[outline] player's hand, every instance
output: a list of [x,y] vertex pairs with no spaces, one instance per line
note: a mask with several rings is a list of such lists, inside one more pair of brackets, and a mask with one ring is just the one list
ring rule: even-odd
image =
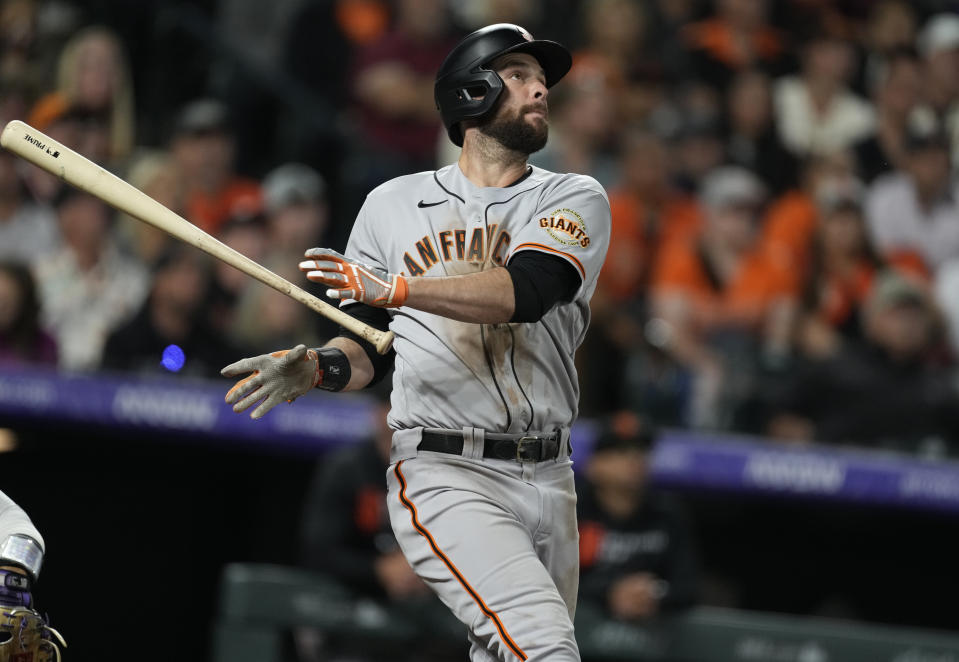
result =
[[233,406],[234,412],[241,413],[257,402],[263,401],[251,414],[251,418],[258,419],[282,401],[292,401],[315,387],[322,379],[317,353],[301,344],[290,350],[284,350],[241,360],[222,369],[221,374],[226,377],[234,377],[251,373],[232,387],[225,396],[225,401]]
[[336,299],[351,299],[374,306],[383,307],[400,307],[406,301],[408,294],[408,283],[402,275],[388,273],[380,269],[352,260],[333,250],[321,248],[312,248],[305,252],[306,260],[300,262],[299,267],[306,275],[309,280],[326,285],[331,288],[327,292],[327,296]]

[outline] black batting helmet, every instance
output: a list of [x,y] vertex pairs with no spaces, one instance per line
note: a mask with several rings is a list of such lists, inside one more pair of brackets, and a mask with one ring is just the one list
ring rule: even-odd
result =
[[434,89],[435,101],[452,143],[462,147],[463,134],[458,122],[464,119],[480,117],[492,109],[504,86],[502,78],[487,66],[499,56],[512,52],[525,52],[535,57],[545,72],[546,86],[551,87],[571,69],[572,59],[568,50],[556,41],[534,40],[530,33],[518,25],[502,23],[482,28],[466,36],[447,56],[437,74]]

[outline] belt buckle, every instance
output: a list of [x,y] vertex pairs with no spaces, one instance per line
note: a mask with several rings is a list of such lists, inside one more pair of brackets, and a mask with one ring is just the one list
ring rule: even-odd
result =
[[516,461],[521,462],[535,462],[539,460],[539,457],[529,458],[523,456],[524,448],[524,442],[535,442],[540,441],[540,438],[535,436],[524,436],[517,440],[516,444]]

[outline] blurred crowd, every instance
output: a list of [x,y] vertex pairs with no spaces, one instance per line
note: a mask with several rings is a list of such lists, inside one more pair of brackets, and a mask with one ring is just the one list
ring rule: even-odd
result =
[[[594,417],[632,410],[650,424],[751,432],[795,442],[811,440],[898,449],[938,458],[959,451],[956,357],[959,350],[959,195],[953,172],[959,161],[959,18],[944,0],[480,0],[464,3],[441,0],[197,0],[193,2],[6,0],[0,6],[0,123],[20,118],[108,168],[224,242],[303,286],[295,266],[304,249],[319,245],[342,248],[365,192],[388,178],[449,163],[457,157],[440,126],[432,95],[433,74],[456,39],[477,26],[508,20],[571,46],[575,63],[568,77],[550,93],[550,143],[531,162],[551,170],[590,173],[610,192],[613,240],[593,303],[593,325],[579,357],[583,413]],[[291,300],[79,192],[5,152],[0,155],[0,359],[50,364],[69,371],[163,371],[162,350],[176,344],[185,354],[182,373],[208,377],[239,356],[304,342],[317,344],[336,330]]]

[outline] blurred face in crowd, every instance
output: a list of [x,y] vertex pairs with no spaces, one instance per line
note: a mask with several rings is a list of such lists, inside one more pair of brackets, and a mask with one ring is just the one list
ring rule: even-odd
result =
[[174,309],[181,314],[189,315],[196,311],[204,299],[208,282],[207,271],[201,257],[188,250],[184,250],[175,257],[173,261],[155,274],[153,281],[153,294],[154,302]]
[[[242,223],[229,223],[218,238],[230,247],[258,262],[262,260],[266,245],[265,231],[259,223],[251,221]],[[218,259],[214,264],[215,274],[217,282],[230,292],[237,293],[249,282],[249,277],[242,272]]]
[[406,32],[419,37],[428,39],[442,36],[448,28],[446,9],[446,4],[444,0],[400,0],[397,4],[398,17],[397,22]]
[[76,95],[78,103],[85,108],[96,109],[109,108],[112,104],[118,73],[118,63],[119,56],[116,45],[112,39],[101,33],[94,33],[80,45],[77,52],[76,73]]
[[920,99],[922,81],[921,72],[918,61],[903,56],[892,60],[889,64],[878,90],[877,101],[882,108],[900,118],[905,118]]
[[189,186],[208,192],[217,192],[226,182],[232,172],[234,155],[234,140],[223,131],[209,131],[193,134],[182,135],[174,141],[173,150],[174,156],[181,169],[183,181]]
[[765,0],[717,0],[716,4],[718,13],[727,21],[741,30],[755,30],[766,22],[767,9]]
[[722,142],[717,135],[710,133],[702,133],[685,137],[679,142],[676,155],[680,171],[695,181],[699,181],[723,162],[724,155]]
[[824,250],[827,255],[848,256],[856,256],[862,253],[866,241],[864,221],[860,207],[849,204],[840,207],[824,214],[821,218],[820,232]]
[[645,485],[648,468],[647,453],[639,448],[613,448],[596,452],[590,457],[587,468],[587,475],[598,493],[602,496],[604,492],[619,495],[627,494],[632,495],[637,495],[641,493]]
[[760,210],[757,203],[744,201],[735,203],[726,204],[710,210],[710,228],[713,239],[734,253],[741,253],[749,250],[755,241],[757,225]]
[[771,98],[768,78],[760,72],[746,72],[735,79],[729,92],[728,109],[731,122],[734,129],[747,135],[759,135],[769,126],[772,117]]
[[928,55],[925,61],[926,77],[924,84],[933,88],[939,93],[953,100],[959,95],[959,48],[939,50]]
[[911,7],[906,3],[899,0],[889,0],[875,4],[868,20],[867,27],[867,38],[872,50],[882,53],[888,52],[896,48],[908,47],[912,45],[915,39],[916,21],[915,15]]
[[949,181],[950,172],[949,151],[944,145],[930,145],[920,149],[916,149],[908,153],[906,161],[906,167],[913,180],[920,198],[927,201],[931,200],[943,192]]
[[646,133],[639,133],[629,136],[623,159],[623,180],[628,187],[642,196],[647,203],[663,197],[668,190],[671,167],[669,159],[669,153],[663,141],[654,135]]
[[328,211],[325,205],[317,203],[300,203],[287,205],[279,209],[270,216],[269,220],[271,247],[298,253],[302,252],[302,247],[316,245],[323,234],[328,220]]
[[81,260],[95,260],[99,255],[107,240],[110,220],[110,211],[100,200],[88,195],[75,195],[62,203],[58,211],[61,233],[65,242]]
[[926,349],[930,341],[932,328],[932,319],[927,307],[921,302],[904,301],[890,304],[877,304],[867,312],[867,331],[872,341],[881,347],[895,360],[905,361],[919,357]]
[[806,47],[804,54],[804,71],[808,78],[829,83],[837,86],[845,83],[852,73],[854,64],[854,54],[851,47],[847,42],[837,39],[817,39]]
[[808,163],[804,172],[804,182],[806,190],[815,198],[819,197],[819,192],[823,186],[840,186],[845,183],[851,182],[855,177],[855,161],[848,150],[839,150],[829,154],[815,156]]
[[586,27],[591,45],[601,51],[632,52],[643,44],[645,29],[645,17],[641,4],[628,0],[594,0],[587,5]]

